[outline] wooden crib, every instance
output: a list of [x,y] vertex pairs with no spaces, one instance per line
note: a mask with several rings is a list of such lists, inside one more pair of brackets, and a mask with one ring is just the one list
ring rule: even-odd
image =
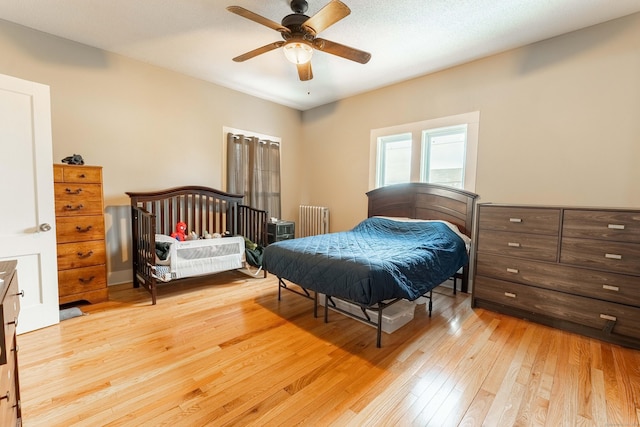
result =
[[[157,272],[156,235],[168,236],[175,231],[176,223],[180,221],[186,223],[188,232],[194,232],[198,236],[209,234],[216,236],[241,236],[264,247],[267,243],[267,227],[268,213],[242,204],[243,195],[232,194],[211,188],[200,186],[183,186],[152,192],[126,192],[131,201],[131,226],[133,282],[134,287],[143,286],[151,293],[152,303],[156,305],[158,277]],[[263,278],[267,273],[263,269]],[[210,270],[211,274],[218,272]]]

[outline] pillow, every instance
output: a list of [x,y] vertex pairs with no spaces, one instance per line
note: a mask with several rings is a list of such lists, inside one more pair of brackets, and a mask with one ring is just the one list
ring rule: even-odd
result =
[[376,218],[382,218],[402,222],[440,222],[445,224],[453,231],[464,241],[468,253],[470,249],[471,240],[468,236],[462,233],[456,225],[444,220],[431,220],[417,219],[405,217],[394,217],[380,216],[376,216]]

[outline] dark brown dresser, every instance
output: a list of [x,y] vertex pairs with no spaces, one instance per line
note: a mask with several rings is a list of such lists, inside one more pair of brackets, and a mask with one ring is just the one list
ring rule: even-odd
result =
[[54,165],[54,180],[59,298],[60,304],[83,300],[93,303],[108,300],[106,268],[105,228],[103,210],[102,168],[98,166]]
[[3,326],[0,330],[0,426],[17,426],[21,425],[20,393],[18,371],[18,349],[16,339],[16,330],[20,308],[20,297],[23,293],[19,292],[16,265],[17,261],[0,261],[0,316],[3,321]]
[[476,229],[475,268],[471,305],[496,311],[634,348],[640,348],[640,210],[620,209],[479,204]]

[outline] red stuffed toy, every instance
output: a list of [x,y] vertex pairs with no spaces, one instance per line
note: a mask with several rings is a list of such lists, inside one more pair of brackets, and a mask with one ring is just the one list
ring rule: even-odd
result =
[[187,228],[186,223],[181,221],[176,224],[176,231],[171,234],[171,236],[179,241],[183,241],[187,238],[185,233]]

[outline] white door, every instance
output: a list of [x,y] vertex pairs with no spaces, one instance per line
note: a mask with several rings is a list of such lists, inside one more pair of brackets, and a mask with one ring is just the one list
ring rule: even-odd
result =
[[18,284],[24,295],[20,302],[21,310],[18,320],[17,332],[22,333],[54,324],[59,322],[57,265],[53,180],[51,123],[49,87],[44,85],[0,74],[0,199],[0,259],[16,259],[18,263]]

